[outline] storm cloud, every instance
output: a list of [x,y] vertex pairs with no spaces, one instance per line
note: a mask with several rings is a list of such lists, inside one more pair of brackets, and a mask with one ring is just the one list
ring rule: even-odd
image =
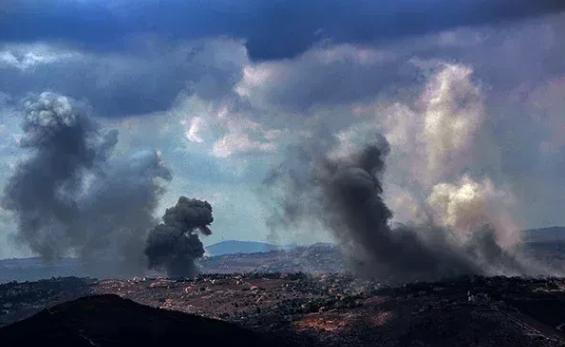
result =
[[96,105],[93,111],[97,116],[107,118],[124,117],[168,110],[182,91],[193,93],[206,100],[223,98],[240,78],[240,67],[247,58],[245,50],[238,41],[222,39],[173,43],[156,38],[150,38],[144,41],[132,43],[129,50],[120,52],[88,51],[59,43],[49,44],[44,42],[11,44],[0,41],[0,71],[3,77],[0,81],[0,89],[17,99],[24,97],[29,93],[38,93],[49,90],[80,100],[87,100],[89,104]]
[[465,0],[447,1],[443,0],[421,1],[414,0],[358,1],[345,2],[337,0],[326,1],[316,0],[305,3],[297,0],[267,2],[255,0],[238,3],[223,0],[202,2],[144,0],[134,6],[128,1],[105,1],[89,2],[65,0],[41,1],[37,0],[9,1],[3,3],[0,15],[0,41],[65,41],[88,49],[105,50],[116,50],[133,36],[146,35],[166,36],[174,40],[198,39],[219,36],[225,36],[244,40],[253,60],[275,59],[295,57],[320,41],[367,43],[385,42],[404,37],[429,33],[465,26],[492,24],[562,11],[565,6],[560,0],[527,1],[505,0],[481,1]]

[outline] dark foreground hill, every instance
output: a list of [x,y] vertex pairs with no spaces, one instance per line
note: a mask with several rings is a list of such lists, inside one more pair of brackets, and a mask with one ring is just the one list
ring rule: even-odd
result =
[[46,346],[71,347],[92,346],[107,347],[114,346],[204,346],[274,346],[265,337],[226,322],[177,312],[164,310],[142,305],[115,295],[96,295],[82,298],[46,309],[27,319],[0,329],[0,346]]

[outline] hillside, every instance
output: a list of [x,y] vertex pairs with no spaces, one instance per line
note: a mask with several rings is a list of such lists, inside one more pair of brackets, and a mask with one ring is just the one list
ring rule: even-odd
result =
[[[512,347],[516,346],[549,347],[565,346],[565,280],[561,278],[518,278],[469,276],[428,283],[422,282],[390,287],[376,281],[364,280],[345,274],[215,274],[186,279],[146,278],[123,280],[82,281],[72,278],[0,285],[0,321],[11,324],[38,312],[35,316],[0,329],[1,346],[101,346],[213,346],[264,346],[264,336],[272,337],[286,346],[338,347],[353,346],[423,347],[450,346]],[[73,293],[83,291],[85,284],[90,293],[100,295],[81,299],[58,305],[61,298],[68,297],[68,291],[77,286]]]
[[187,345],[226,346],[230,345],[247,346],[273,346],[272,342],[267,343],[266,339],[258,334],[229,323],[179,312],[168,311],[142,305],[115,295],[96,295],[82,298],[46,309],[30,318],[0,329],[0,340],[3,346],[51,346],[66,347],[97,346],[101,347],[120,346],[160,346]]
[[217,256],[229,254],[237,254],[239,253],[246,254],[250,253],[267,252],[280,249],[280,247],[275,245],[263,242],[230,240],[226,240],[211,245],[206,247],[206,251],[209,256]]
[[[302,272],[311,273],[334,272],[342,272],[346,270],[346,262],[336,246],[328,243],[320,243],[307,246],[301,246],[281,248],[269,243],[246,241],[225,241],[207,246],[207,256],[199,260],[199,265],[203,273],[260,272]],[[56,262],[49,264],[44,263],[40,258],[0,259],[0,283],[12,281],[31,281],[54,277],[71,276],[102,278],[121,278],[125,276],[111,272],[113,268],[110,262],[106,264],[101,263],[95,267],[98,271],[86,270],[77,258],[63,258]],[[554,227],[548,228],[527,230],[523,232],[523,240],[522,251],[529,256],[542,262],[562,268],[565,263],[565,227]],[[157,274],[149,273],[149,276]]]
[[522,235],[525,242],[542,242],[561,241],[565,241],[565,227],[561,226],[556,226],[552,227],[525,230]]

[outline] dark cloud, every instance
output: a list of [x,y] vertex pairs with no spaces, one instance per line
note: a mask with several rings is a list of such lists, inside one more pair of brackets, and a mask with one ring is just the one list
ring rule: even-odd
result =
[[26,0],[6,2],[0,15],[0,41],[67,41],[86,48],[115,50],[123,46],[132,36],[144,34],[160,35],[172,39],[191,39],[223,35],[247,40],[247,46],[253,59],[275,59],[295,56],[306,50],[315,42],[325,39],[341,42],[364,42],[387,41],[400,37],[429,33],[464,26],[490,24],[561,11],[565,6],[561,0],[493,0],[489,1],[459,0],[434,0],[424,1],[412,0],[360,1],[320,0],[305,2],[296,0],[266,2],[258,0],[236,2],[223,0],[211,1],[161,1],[149,0],[133,3],[129,1],[83,1],[57,0],[52,1]]
[[38,93],[47,90],[66,95],[79,100],[86,99],[90,104],[95,105],[97,114],[103,117],[121,117],[168,110],[181,90],[195,94],[204,99],[221,99],[240,78],[242,64],[247,57],[245,50],[239,42],[218,39],[205,42],[195,41],[190,43],[174,44],[148,39],[143,43],[130,47],[130,51],[115,54],[77,50],[69,46],[37,44],[0,46],[0,71],[3,77],[0,81],[0,90],[16,98],[22,97],[29,93]]
[[183,196],[178,201],[175,206],[167,209],[163,217],[163,222],[155,227],[150,233],[147,242],[145,253],[149,260],[149,267],[166,270],[167,274],[172,277],[184,277],[194,275],[197,270],[194,261],[203,256],[205,251],[202,243],[199,239],[199,233],[203,235],[210,235],[211,231],[208,226],[213,222],[211,205],[207,202],[194,199],[189,199]]
[[5,186],[2,202],[4,207],[13,213],[18,224],[17,239],[37,254],[48,260],[70,255],[79,256],[91,271],[101,261],[111,262],[112,268],[104,270],[115,275],[138,273],[144,269],[143,246],[148,229],[154,224],[152,214],[163,191],[159,180],[171,180],[171,174],[155,152],[139,152],[130,157],[113,158],[110,153],[117,142],[117,131],[103,132],[86,114],[85,109],[71,99],[51,93],[43,93],[26,102],[22,128],[25,133],[20,145],[30,153],[17,167]]
[[[484,28],[477,32],[487,38],[480,49],[471,49],[473,37],[457,37],[460,45],[442,46],[435,37],[419,35],[480,23],[479,13],[490,23],[540,14],[560,10],[559,6],[550,1],[532,3],[519,0],[508,6],[508,1],[477,2],[473,1],[393,2],[360,2],[356,5],[334,1],[321,3],[269,2],[165,2],[145,1],[134,7],[126,1],[112,2],[82,2],[61,0],[46,2],[27,0],[4,6],[5,16],[0,22],[0,71],[4,78],[0,79],[0,89],[18,99],[29,92],[52,91],[94,104],[100,116],[117,117],[167,110],[183,90],[208,100],[220,100],[229,95],[242,76],[242,67],[251,59],[269,59],[299,56],[294,60],[288,60],[270,84],[262,86],[258,96],[278,109],[300,113],[312,106],[368,101],[383,90],[402,89],[413,84],[418,72],[404,64],[411,56],[423,59],[445,58],[472,63],[488,82],[497,83],[506,89],[518,83],[525,73],[521,64],[500,64],[498,59],[483,59],[503,55],[506,61],[515,59],[518,50],[521,60],[528,59],[528,76],[544,76],[564,70],[557,47],[547,47],[545,37],[535,37],[540,31],[529,32],[515,25],[496,26],[495,33]],[[364,46],[378,47],[391,55],[360,63],[357,57],[344,55],[346,51],[360,51]],[[335,43],[346,43],[334,60],[316,56]],[[516,35],[524,37],[517,44],[526,46],[513,49],[503,40]],[[245,42],[231,41],[225,37],[242,38]],[[12,65],[3,64],[3,60],[13,59]],[[97,22],[102,30],[88,25]],[[542,52],[545,59],[537,59]]]

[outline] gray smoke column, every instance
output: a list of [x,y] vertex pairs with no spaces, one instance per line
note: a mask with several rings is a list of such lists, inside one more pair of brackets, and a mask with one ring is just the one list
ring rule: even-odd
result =
[[212,208],[209,202],[186,198],[182,195],[174,207],[168,208],[163,217],[163,223],[159,224],[150,232],[145,251],[149,261],[149,268],[164,269],[170,277],[184,277],[194,275],[197,271],[194,261],[204,255],[204,248],[198,234],[210,235],[211,231],[208,226],[213,222]]
[[418,280],[433,280],[465,274],[522,274],[528,271],[520,262],[497,245],[493,231],[488,225],[477,231],[465,242],[459,242],[448,229],[435,226],[431,222],[427,225],[390,227],[392,213],[383,201],[381,179],[385,165],[384,159],[390,149],[385,139],[379,136],[356,153],[344,158],[333,158],[319,147],[305,150],[309,146],[303,146],[300,154],[292,155],[270,179],[267,183],[283,182],[285,194],[280,201],[282,208],[274,222],[298,225],[303,219],[315,219],[331,231],[350,260],[352,266],[358,273],[392,282],[404,282]]
[[103,132],[95,122],[87,116],[86,108],[69,98],[52,93],[42,93],[37,97],[26,101],[22,126],[24,134],[20,145],[30,153],[18,166],[6,185],[2,199],[3,206],[15,214],[18,224],[18,240],[45,259],[50,260],[69,255],[80,257],[87,268],[97,274],[109,271],[114,275],[128,275],[143,272],[144,265],[143,248],[148,229],[156,223],[152,215],[163,189],[160,182],[170,180],[172,176],[155,151],[137,152],[129,157],[112,158],[111,153],[118,140],[118,134],[115,130]]

